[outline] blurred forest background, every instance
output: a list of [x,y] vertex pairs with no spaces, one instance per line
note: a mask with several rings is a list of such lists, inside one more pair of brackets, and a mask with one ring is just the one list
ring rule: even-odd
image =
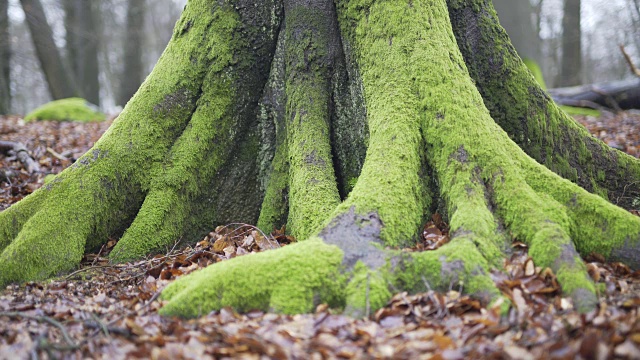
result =
[[[78,95],[101,107],[105,112],[115,113],[123,106],[153,67],[171,36],[174,24],[187,0],[0,0],[0,114],[23,114],[51,100]],[[640,64],[640,0],[494,0],[494,4],[521,57],[535,61],[540,67],[549,88],[606,82],[634,78],[618,46],[623,44],[631,59]]]

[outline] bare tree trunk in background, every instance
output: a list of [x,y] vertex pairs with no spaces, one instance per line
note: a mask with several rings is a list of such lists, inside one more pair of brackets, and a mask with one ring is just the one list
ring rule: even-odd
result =
[[66,38],[66,43],[68,62],[81,94],[85,99],[94,104],[99,105],[100,99],[99,69],[98,60],[98,18],[99,4],[91,1],[81,0],[64,0]]
[[560,78],[560,86],[569,86],[581,84],[582,64],[581,41],[581,0],[565,0],[564,5],[562,45],[562,56]]
[[62,59],[53,39],[53,34],[51,28],[47,22],[43,7],[39,0],[20,0],[32,38],[38,59],[48,84],[49,90],[53,99],[59,99],[72,97],[77,95],[74,83],[69,73],[63,64]]
[[[633,33],[638,34],[640,31],[640,0],[630,0],[628,3],[631,13],[631,18],[633,26]],[[634,38],[634,44],[636,47],[636,51],[640,53],[640,39],[637,35]]]
[[118,95],[118,104],[124,106],[138,89],[143,80],[142,45],[142,40],[144,24],[145,0],[129,0],[128,4],[125,47],[123,76],[122,74],[120,91]]
[[500,23],[506,30],[513,44],[521,58],[533,60],[538,64],[541,59],[541,41],[539,37],[538,24],[538,20],[534,21],[534,15],[536,15],[536,7],[532,6],[528,0],[523,1],[505,0],[493,0],[493,4],[498,14]]
[[11,53],[9,31],[8,4],[8,0],[0,0],[0,114],[6,114],[10,111],[11,101],[10,78],[10,63]]

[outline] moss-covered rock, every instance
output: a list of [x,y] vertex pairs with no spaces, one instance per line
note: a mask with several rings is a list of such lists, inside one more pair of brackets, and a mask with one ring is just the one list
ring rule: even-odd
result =
[[32,111],[24,117],[25,121],[47,120],[62,121],[78,121],[83,122],[102,121],[106,119],[106,115],[99,111],[98,107],[81,98],[68,98],[49,102],[39,107]]

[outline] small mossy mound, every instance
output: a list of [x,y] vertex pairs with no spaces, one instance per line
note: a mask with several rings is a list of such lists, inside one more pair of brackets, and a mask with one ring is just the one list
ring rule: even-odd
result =
[[44,120],[65,121],[79,121],[84,122],[99,121],[103,121],[106,119],[106,115],[98,110],[97,106],[94,105],[81,98],[68,98],[49,102],[37,108],[25,116],[24,120],[27,121]]

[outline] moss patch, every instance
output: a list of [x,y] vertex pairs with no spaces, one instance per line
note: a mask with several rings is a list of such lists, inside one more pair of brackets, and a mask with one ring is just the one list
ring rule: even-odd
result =
[[159,311],[164,315],[173,315],[185,317],[194,317],[203,315],[214,309],[230,306],[241,312],[256,309],[291,314],[309,312],[317,305],[324,302],[333,307],[343,307],[346,296],[345,289],[346,279],[339,271],[342,260],[342,253],[337,247],[326,244],[316,238],[276,250],[240,257],[211,266],[191,274],[170,284],[162,293],[162,299],[171,301]]
[[100,112],[96,106],[81,98],[68,98],[50,102],[39,107],[32,111],[24,117],[25,121],[47,120],[60,121],[78,121],[83,122],[102,121],[106,119],[106,115]]
[[598,110],[589,108],[585,108],[569,106],[564,105],[559,107],[566,113],[570,115],[580,115],[589,116],[600,117],[602,113]]

